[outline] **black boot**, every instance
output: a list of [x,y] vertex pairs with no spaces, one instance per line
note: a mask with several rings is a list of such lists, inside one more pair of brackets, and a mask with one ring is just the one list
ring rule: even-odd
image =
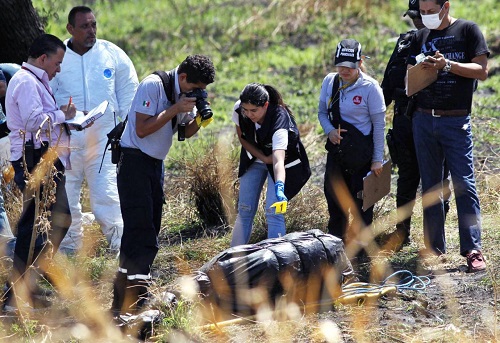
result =
[[146,306],[149,299],[149,294],[148,290],[149,282],[145,280],[135,280],[129,281],[127,283],[126,300],[125,300],[127,308],[131,313],[137,314]]
[[113,288],[113,299],[111,309],[111,313],[113,317],[119,316],[122,312],[122,308],[123,308],[126,291],[127,285],[127,274],[122,273],[118,271],[114,281]]
[[398,237],[401,247],[406,246],[410,244],[410,228],[409,221],[410,223],[410,218],[408,218],[408,219],[396,225],[396,230],[395,232]]

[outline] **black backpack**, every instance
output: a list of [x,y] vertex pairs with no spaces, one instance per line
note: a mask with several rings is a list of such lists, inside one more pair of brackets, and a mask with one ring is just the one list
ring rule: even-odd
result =
[[[121,151],[120,145],[121,137],[125,129],[128,119],[128,115],[123,122],[118,123],[107,135],[108,139],[105,147],[99,171],[101,170],[106,151],[110,148],[112,156],[111,155],[111,160],[113,164],[117,164],[119,162]],[[172,103],[175,103],[175,96],[174,92],[175,88],[175,69],[168,72],[160,70],[153,72],[152,74],[158,75],[161,79],[167,99]],[[177,123],[177,118],[176,116],[171,119],[172,129],[174,129]]]

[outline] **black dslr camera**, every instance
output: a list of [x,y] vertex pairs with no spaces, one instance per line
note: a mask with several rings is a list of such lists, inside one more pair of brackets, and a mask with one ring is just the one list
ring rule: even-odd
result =
[[206,91],[200,88],[198,88],[188,93],[186,93],[186,97],[191,97],[196,98],[196,106],[198,113],[200,113],[202,120],[206,120],[211,118],[213,115],[213,113],[208,102],[206,100],[207,96],[208,96]]

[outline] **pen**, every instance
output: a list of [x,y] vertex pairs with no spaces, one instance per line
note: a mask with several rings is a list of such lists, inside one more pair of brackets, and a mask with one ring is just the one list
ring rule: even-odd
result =
[[341,127],[339,122],[338,130],[339,142],[340,140],[341,135],[340,137],[341,130]]
[[70,96],[69,99],[68,108],[71,106],[72,102],[72,96]]

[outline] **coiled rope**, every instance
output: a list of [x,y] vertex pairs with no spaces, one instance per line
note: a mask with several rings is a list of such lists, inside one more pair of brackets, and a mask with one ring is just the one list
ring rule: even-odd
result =
[[[360,282],[354,282],[342,286],[342,295],[337,298],[336,302],[344,304],[356,302],[360,305],[370,299],[377,299],[384,295],[392,293],[403,293],[406,291],[414,291],[423,292],[431,282],[430,278],[426,276],[417,276],[407,270],[400,270],[390,275],[379,284]],[[391,280],[398,276],[398,282],[391,281]]]

